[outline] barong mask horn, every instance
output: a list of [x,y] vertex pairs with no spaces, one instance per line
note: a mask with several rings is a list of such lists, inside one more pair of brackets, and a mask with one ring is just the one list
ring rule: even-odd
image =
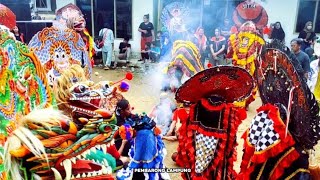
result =
[[286,47],[276,42],[268,45],[264,53],[255,61],[256,71],[255,76],[260,94],[263,104],[271,103],[272,104],[277,104],[279,103],[285,106],[287,110],[287,119],[283,120],[287,126],[287,132],[289,131],[293,136],[304,148],[311,149],[316,144],[320,137],[319,116],[318,117],[319,108],[315,98],[305,82],[300,64],[295,57],[290,52],[287,47]]
[[225,110],[234,102],[243,100],[249,96],[254,87],[254,81],[252,76],[244,69],[239,67],[225,66],[219,66],[217,67],[205,70],[198,73],[185,82],[177,91],[176,96],[176,100],[179,102],[196,104],[190,111],[190,117],[193,125],[197,126],[201,131],[196,130],[192,128],[195,134],[193,138],[195,143],[194,147],[195,149],[195,173],[199,174],[204,173],[207,168],[211,168],[210,164],[215,157],[215,151],[222,151],[217,147],[226,142],[205,132],[211,132],[213,128],[218,131],[225,128],[224,120],[230,117],[224,113],[230,113],[230,110]]

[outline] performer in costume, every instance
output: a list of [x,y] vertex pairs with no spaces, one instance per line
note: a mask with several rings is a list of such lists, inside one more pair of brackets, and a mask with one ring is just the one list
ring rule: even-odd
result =
[[112,173],[116,168],[116,160],[111,154],[109,146],[113,144],[112,140],[117,128],[115,124],[116,120],[111,113],[108,114],[104,112],[98,117],[90,119],[83,128],[79,128],[74,122],[60,112],[52,109],[41,109],[30,112],[28,115],[18,119],[18,125],[12,129],[5,144],[4,167],[8,175],[8,179],[13,179],[17,180],[24,179],[52,179],[59,180],[64,179],[68,180],[77,178],[86,179],[99,179],[114,180]]
[[179,87],[188,79],[197,73],[203,70],[204,68],[200,60],[200,54],[198,49],[192,42],[188,41],[176,41],[173,48],[172,53],[172,59],[168,66],[165,68],[164,72],[167,76],[166,82],[165,82],[164,86],[166,86],[170,88],[170,89],[174,91]]
[[178,152],[176,158],[176,163],[183,168],[191,168],[191,173],[182,173],[184,179],[200,180],[209,180],[214,179],[218,180],[225,179],[235,179],[236,173],[233,169],[233,164],[236,159],[236,133],[239,125],[246,117],[246,111],[234,105],[233,101],[239,101],[249,96],[254,87],[254,82],[252,77],[244,68],[229,66],[218,66],[200,72],[192,77],[187,81],[177,90],[176,99],[179,102],[192,103],[188,120],[180,122],[183,123],[178,132],[179,136],[179,141]]
[[[130,163],[128,164],[128,168],[120,170],[117,174],[117,179],[125,180],[129,179],[144,180],[142,179],[149,180],[166,180],[170,179],[169,174],[160,172],[138,173],[133,173],[133,169],[141,168],[154,169],[156,168],[161,169],[165,168],[163,162],[166,154],[166,150],[163,142],[160,135],[161,131],[156,125],[154,121],[146,115],[142,114],[143,115],[133,115],[127,119],[126,124],[120,127],[120,136],[124,139],[129,140],[132,145],[130,151],[129,150]],[[133,138],[133,129],[135,131],[135,135]]]
[[311,90],[314,94],[318,102],[320,101],[320,82],[319,71],[320,63],[319,65],[320,51],[320,40],[317,40],[314,45],[314,54],[318,58],[310,63],[311,73],[310,79],[308,79],[308,85]]
[[71,29],[73,29],[79,33],[85,43],[86,47],[92,67],[93,67],[94,63],[94,61],[93,57],[95,53],[94,48],[94,41],[90,34],[86,28],[86,22],[80,9],[75,5],[70,3],[56,11],[56,20],[63,24],[67,27]]
[[3,163],[4,149],[4,145],[8,137],[15,127],[19,125],[18,121],[20,117],[26,115],[36,108],[40,108],[49,107],[55,104],[52,93],[48,85],[46,76],[41,65],[33,52],[29,50],[27,46],[18,41],[16,41],[14,36],[9,29],[3,26],[0,26],[0,62],[1,66],[0,71],[0,117],[1,121],[0,126],[0,178],[5,180],[9,178],[5,173],[8,169],[5,168]]
[[[228,44],[229,49],[228,51],[227,58],[231,58],[233,63],[233,65],[242,67],[244,68],[253,76],[255,72],[255,68],[254,61],[258,56],[261,51],[262,47],[265,43],[265,42],[258,32],[257,33],[256,27],[254,23],[250,21],[248,21],[243,24],[240,29],[240,32],[236,34],[232,34],[229,39],[229,46]],[[256,87],[254,91],[253,91],[251,96],[246,100],[245,101],[236,103],[237,106],[244,107],[248,108],[249,104],[255,100],[257,90]]]
[[308,150],[313,148],[317,143],[320,138],[319,108],[313,95],[304,81],[299,65],[297,59],[288,51],[283,51],[288,48],[283,47],[278,49],[277,48],[283,46],[282,44],[275,45],[271,43],[267,48],[262,58],[255,61],[257,71],[255,75],[263,105],[257,109],[257,114],[252,121],[250,128],[243,134],[244,144],[244,153],[241,164],[241,170],[238,179],[299,179],[311,179],[309,173]]

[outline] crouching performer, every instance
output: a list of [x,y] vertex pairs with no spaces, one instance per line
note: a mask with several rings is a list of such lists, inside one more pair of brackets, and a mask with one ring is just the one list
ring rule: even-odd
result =
[[[157,127],[155,122],[145,114],[140,115],[142,116],[134,115],[127,119],[126,124],[125,124],[119,128],[119,132],[122,139],[128,139],[132,145],[129,151],[130,162],[127,168],[122,170],[118,171],[117,175],[117,179],[125,180],[128,179],[135,179],[140,180],[144,179],[155,180],[165,180],[170,179],[169,175],[162,171],[165,167],[163,163],[165,155],[167,154],[165,147],[160,135],[162,131]],[[158,170],[154,172],[139,172],[139,170]]]

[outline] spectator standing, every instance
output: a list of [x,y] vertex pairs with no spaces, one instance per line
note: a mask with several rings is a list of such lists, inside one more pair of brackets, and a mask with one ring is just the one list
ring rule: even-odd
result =
[[213,65],[225,65],[224,61],[225,55],[226,38],[220,34],[220,31],[217,27],[215,30],[215,36],[212,37],[210,43],[210,50],[213,63]]
[[195,33],[195,36],[197,40],[197,43],[196,44],[198,48],[201,55],[201,61],[203,64],[203,65],[205,64],[205,60],[207,53],[206,54],[207,46],[207,38],[204,33],[204,29],[201,27],[199,27]]
[[25,43],[24,38],[24,34],[20,32],[20,30],[18,26],[15,26],[12,30],[12,32],[15,36],[16,40],[21,42],[24,43]]
[[272,31],[270,38],[270,39],[275,40],[277,40],[283,43],[285,42],[285,33],[282,27],[280,22],[276,22],[273,26]]
[[301,50],[304,51],[305,51],[306,48],[310,47],[312,41],[316,35],[314,31],[313,30],[313,23],[310,21],[308,21],[305,25],[304,29],[300,32],[298,38],[302,38],[303,40],[303,42],[301,46]]
[[310,71],[310,61],[309,57],[306,53],[301,50],[302,41],[299,39],[293,39],[291,42],[291,47],[292,51],[295,55],[300,64],[304,71],[304,75],[306,79],[308,79],[308,75]]
[[226,42],[225,45],[224,53],[226,54],[228,49],[228,42],[231,34],[232,34],[231,30],[232,26],[229,19],[227,18],[225,18],[224,23],[222,27],[220,29],[221,32],[220,32],[223,37],[225,37]]
[[[151,43],[154,39],[154,28],[153,24],[149,21],[149,14],[145,15],[144,14],[143,21],[140,25],[138,29],[139,32],[141,32],[141,51],[145,50],[146,46],[146,43]],[[144,61],[145,63],[145,56],[142,51],[141,54],[141,60],[139,61]]]
[[314,46],[315,42],[318,38],[319,37],[315,36],[314,37],[311,41],[310,47],[309,47],[305,49],[305,53],[309,56],[310,60],[311,61],[316,60],[314,59],[318,59],[314,57]]
[[221,35],[225,37],[226,41],[228,41],[231,34],[231,27],[232,27],[230,23],[229,19],[226,18],[224,21],[224,22],[223,26],[219,29],[221,30]]
[[103,46],[102,47],[102,56],[104,68],[105,70],[109,70],[111,65],[112,58],[114,46],[114,34],[112,30],[110,29],[109,28],[107,24],[105,24],[104,28],[99,31],[99,36],[102,37]]
[[[99,38],[95,38],[94,48],[95,52],[94,57],[95,64],[98,64],[99,66],[103,64],[101,64],[102,53],[102,49],[100,48],[99,47],[99,40],[100,42]],[[96,62],[99,60],[101,62]]]

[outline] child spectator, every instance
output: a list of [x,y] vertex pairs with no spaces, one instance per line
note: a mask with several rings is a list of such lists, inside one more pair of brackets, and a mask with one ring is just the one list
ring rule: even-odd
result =
[[[170,40],[169,35],[168,33],[164,33],[162,36],[161,46],[160,51],[160,58],[166,58],[163,60],[170,61],[171,59],[171,58],[166,56],[170,56],[172,47],[173,46],[171,41]],[[161,59],[160,61],[162,61]]]
[[151,60],[153,61],[151,62],[158,62],[160,57],[160,47],[156,46],[156,42],[152,42],[151,45],[150,51],[149,55]]
[[146,43],[145,44],[145,50],[144,48],[141,52],[142,60],[144,60],[145,63],[145,60],[150,59],[149,54],[151,46],[151,44],[152,43],[148,42]]

